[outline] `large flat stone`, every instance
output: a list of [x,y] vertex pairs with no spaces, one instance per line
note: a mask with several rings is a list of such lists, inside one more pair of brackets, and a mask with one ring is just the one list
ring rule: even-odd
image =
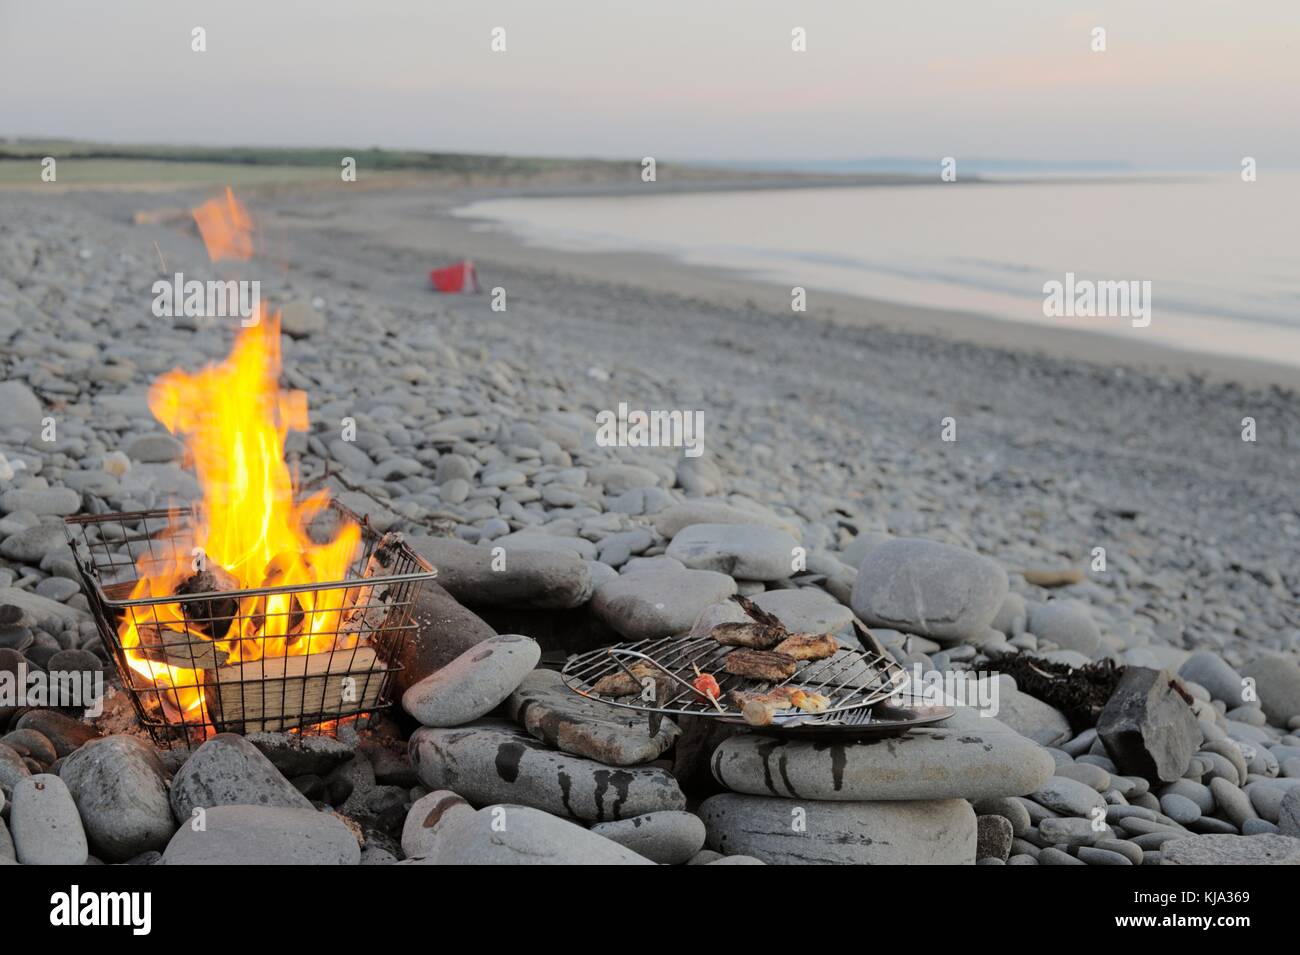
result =
[[[790,630],[797,633],[835,633],[850,625],[853,616],[852,611],[826,592],[818,589],[802,588],[767,591],[754,597],[752,602],[761,609],[773,614]],[[742,611],[742,619],[748,619]]]
[[422,782],[431,789],[455,791],[473,804],[513,803],[588,821],[622,819],[654,811],[685,808],[685,799],[675,779],[662,769],[613,767],[550,749],[512,724],[498,720],[486,720],[453,729],[421,728],[412,735],[409,745],[412,764]]
[[81,495],[72,489],[63,487],[40,489],[22,489],[16,488],[0,493],[0,512],[26,511],[40,515],[51,515],[64,516],[77,513],[81,506]]
[[9,605],[18,606],[37,620],[44,620],[50,618],[57,619],[61,625],[65,626],[91,620],[91,615],[85,611],[50,599],[28,591],[12,588],[0,588],[0,606]]
[[782,531],[757,524],[702,523],[686,527],[677,533],[665,552],[690,569],[717,571],[738,579],[771,581],[788,578],[794,573],[793,564],[798,540]]
[[407,538],[410,545],[438,569],[438,584],[463,604],[540,609],[566,609],[578,606],[590,600],[592,589],[591,573],[583,559],[572,553],[534,550],[517,550],[506,554],[505,570],[495,570],[491,549],[448,538],[414,536]]
[[787,532],[798,539],[801,531],[795,523],[759,506],[741,506],[714,498],[701,498],[674,504],[658,512],[653,519],[654,528],[661,536],[671,539],[685,527],[698,524],[758,524],[775,528]]
[[179,828],[163,852],[163,862],[167,865],[356,865],[360,860],[359,843],[347,826],[331,813],[275,806],[225,805],[207,809],[201,830],[188,822]]
[[922,727],[901,738],[842,743],[783,740],[752,734],[739,735],[723,741],[714,753],[711,766],[716,780],[731,790],[748,794],[831,801],[877,801],[963,798],[975,800],[994,797],[1024,795],[1035,791],[1052,777],[1055,765],[1050,755],[1038,745],[991,720],[989,730]]
[[513,805],[488,806],[473,814],[459,815],[441,824],[424,863],[443,865],[653,865],[650,860],[615,842],[566,820],[532,808]]
[[661,756],[678,738],[680,731],[672,720],[665,718],[656,734],[649,733],[649,716],[634,710],[613,706],[578,695],[564,686],[559,673],[547,670],[534,670],[507,700],[508,713],[534,737],[559,750],[615,766],[630,766],[649,762]]
[[601,620],[627,640],[651,639],[687,632],[705,608],[729,597],[736,592],[735,582],[727,575],[711,571],[695,571],[676,568],[673,563],[660,563],[629,571],[599,586],[592,598],[592,612]]
[[869,549],[860,566],[851,596],[852,607],[868,626],[879,626],[932,637],[940,641],[980,637],[987,631],[1009,589],[1006,572],[998,563],[973,552],[946,544],[914,538],[896,538]]
[[976,855],[977,835],[976,816],[969,803],[962,799],[898,802],[792,802],[784,799],[724,793],[705,800],[698,811],[706,826],[708,847],[723,854],[752,856],[768,864],[832,864],[867,865],[974,864]]

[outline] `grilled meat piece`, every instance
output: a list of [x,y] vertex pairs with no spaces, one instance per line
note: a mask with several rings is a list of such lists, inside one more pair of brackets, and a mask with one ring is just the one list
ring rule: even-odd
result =
[[790,635],[784,628],[776,628],[764,624],[751,622],[729,622],[715,625],[709,635],[720,644],[724,645],[745,647],[761,650],[770,650]]
[[797,660],[785,654],[745,648],[732,651],[724,657],[724,670],[731,674],[767,682],[778,682],[788,678],[796,672]]
[[736,594],[731,597],[751,619],[758,623],[778,629],[785,630],[789,634],[781,620],[775,615],[760,608],[748,598],[742,595]]
[[789,637],[775,647],[776,652],[785,654],[797,660],[817,660],[832,656],[838,651],[839,647],[835,637],[827,632],[823,634],[797,634]]
[[630,665],[631,672],[635,675],[635,679],[622,669],[601,678],[592,686],[592,692],[602,696],[619,697],[640,694],[643,688],[642,681],[647,678],[656,678],[660,673],[657,667],[645,661],[639,661]]
[[742,718],[751,725],[758,726],[770,725],[778,711],[794,707],[809,713],[822,713],[830,706],[830,699],[822,694],[805,690],[800,687],[779,687],[766,693],[742,692],[733,692],[731,696],[734,703],[741,708]]

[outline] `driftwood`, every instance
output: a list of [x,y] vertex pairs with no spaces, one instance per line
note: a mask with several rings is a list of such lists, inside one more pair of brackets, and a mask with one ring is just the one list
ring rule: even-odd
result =
[[[383,630],[392,602],[397,599],[399,585],[380,584],[359,587],[349,593],[349,609],[345,611],[340,629],[340,636],[352,634],[377,634]],[[384,576],[393,573],[397,565],[405,538],[400,532],[390,532],[383,535],[376,544],[367,562],[362,576],[367,579]]]
[[210,670],[215,670],[227,664],[230,654],[216,643],[196,631],[185,632],[153,624],[138,626],[140,641],[137,651],[146,659],[180,668]]
[[274,657],[220,668],[207,674],[205,696],[211,718],[219,731],[250,732],[277,731],[333,719],[342,714],[371,709],[377,704],[383,681],[383,666],[373,648],[362,646],[353,649],[329,651],[316,654]]

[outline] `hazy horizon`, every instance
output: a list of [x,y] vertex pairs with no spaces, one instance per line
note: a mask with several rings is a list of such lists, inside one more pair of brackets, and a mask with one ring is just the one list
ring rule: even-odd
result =
[[[1284,121],[1300,71],[1291,40],[1300,25],[1300,5],[1260,0],[1248,16],[1215,0],[1191,0],[1159,10],[1111,2],[1086,4],[1000,0],[976,6],[950,0],[883,9],[838,2],[810,8],[767,0],[719,0],[706,6],[670,0],[645,8],[563,3],[380,3],[363,7],[332,0],[297,9],[236,0],[217,6],[179,5],[150,0],[109,5],[56,0],[33,6],[0,0],[0,84],[14,93],[0,101],[0,136],[63,137],[121,143],[277,146],[355,146],[522,155],[626,158],[653,155],[667,162],[798,163],[956,158],[1054,164],[1107,163],[1135,169],[1234,168],[1249,154],[1265,169],[1300,166],[1300,129]],[[1091,52],[1091,32],[1098,25],[1107,30],[1104,53]],[[206,29],[207,52],[191,51],[191,28]],[[793,27],[807,30],[807,52],[790,50]],[[506,28],[506,52],[490,50],[491,29]]]

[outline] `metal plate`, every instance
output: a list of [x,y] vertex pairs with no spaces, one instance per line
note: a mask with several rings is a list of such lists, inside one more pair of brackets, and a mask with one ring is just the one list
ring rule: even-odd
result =
[[843,714],[840,718],[829,720],[821,717],[791,718],[763,727],[748,726],[742,719],[734,721],[758,734],[784,738],[814,738],[820,741],[831,740],[847,742],[859,740],[902,736],[913,728],[933,724],[951,718],[956,712],[951,706],[896,706],[887,702],[868,709],[862,709]]

